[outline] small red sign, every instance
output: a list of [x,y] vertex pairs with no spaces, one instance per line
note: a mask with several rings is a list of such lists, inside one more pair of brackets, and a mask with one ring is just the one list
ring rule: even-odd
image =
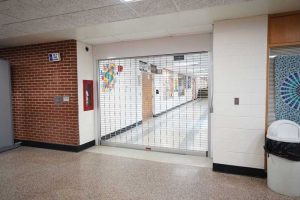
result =
[[118,72],[122,72],[123,70],[123,66],[119,65],[118,68]]

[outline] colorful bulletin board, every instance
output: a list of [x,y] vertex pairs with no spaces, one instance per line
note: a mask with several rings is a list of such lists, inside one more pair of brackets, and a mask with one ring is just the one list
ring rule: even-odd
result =
[[118,66],[117,70],[116,67],[117,66],[113,63],[111,63],[103,66],[100,72],[101,79],[102,83],[102,92],[105,93],[110,92],[114,87],[116,83],[116,78],[117,74],[116,70],[124,71],[122,66]]

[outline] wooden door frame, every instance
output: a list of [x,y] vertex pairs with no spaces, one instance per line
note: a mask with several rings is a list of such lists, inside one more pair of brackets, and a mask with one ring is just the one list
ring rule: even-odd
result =
[[145,76],[149,77],[150,75],[151,79],[150,77],[151,81],[151,117],[153,117],[153,104],[154,106],[153,100],[154,102],[153,97],[153,74],[145,72],[142,72],[142,120],[145,120],[150,118],[150,114],[147,118],[144,118],[144,93],[143,84],[144,78]]

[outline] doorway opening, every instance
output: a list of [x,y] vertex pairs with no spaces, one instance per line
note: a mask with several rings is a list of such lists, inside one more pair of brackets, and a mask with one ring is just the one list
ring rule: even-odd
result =
[[207,155],[209,149],[208,138],[208,120],[209,116],[208,99],[208,79],[209,65],[208,52],[201,52],[197,53],[191,53],[128,58],[108,59],[98,61],[98,92],[99,124],[100,130],[99,135],[101,145],[106,145],[178,153],[202,155]]

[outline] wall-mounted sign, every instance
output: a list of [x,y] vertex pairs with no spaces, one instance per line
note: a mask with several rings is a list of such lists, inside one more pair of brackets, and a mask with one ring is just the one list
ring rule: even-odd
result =
[[174,61],[180,61],[185,59],[184,55],[175,55],[174,57]]
[[119,65],[118,68],[118,72],[123,72],[123,66]]
[[93,81],[91,80],[83,80],[83,95],[84,111],[86,111],[93,110],[94,108],[93,90]]
[[140,71],[149,73],[160,74],[162,73],[162,70],[157,68],[157,66],[152,64],[146,63],[148,62],[139,61],[139,67]]
[[150,64],[150,69],[151,73],[157,74],[158,70],[157,72],[157,66]]
[[64,103],[68,103],[70,101],[70,97],[68,96],[54,96],[54,103],[55,105],[59,105]]
[[64,103],[63,102],[63,97],[61,96],[54,96],[54,104],[57,105]]
[[61,58],[60,53],[49,53],[48,56],[49,62],[56,62],[61,60]]
[[148,63],[141,61],[139,61],[139,67],[140,71],[145,72],[150,72],[150,67]]

